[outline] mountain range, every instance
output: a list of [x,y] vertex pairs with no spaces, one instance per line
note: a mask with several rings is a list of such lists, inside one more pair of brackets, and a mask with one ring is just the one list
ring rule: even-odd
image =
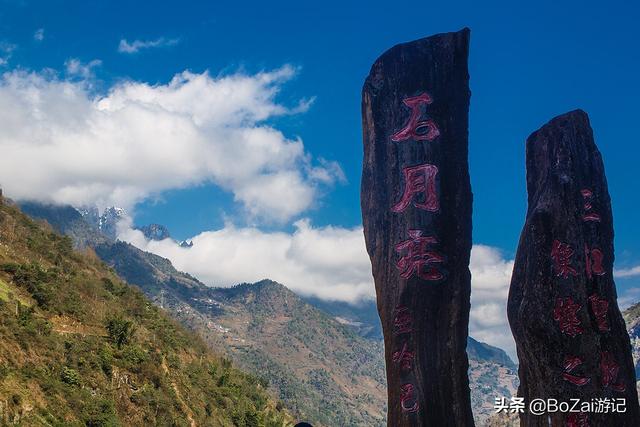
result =
[[[168,260],[115,239],[111,232],[117,228],[108,222],[125,214],[119,209],[110,209],[97,216],[90,210],[79,211],[70,206],[50,206],[34,203],[22,203],[21,208],[31,216],[45,220],[56,230],[71,237],[76,247],[91,249],[124,280],[137,286],[153,301],[182,323],[199,334],[209,347],[222,351],[240,367],[260,377],[274,394],[296,417],[311,420],[318,426],[385,426],[386,402],[386,389],[380,325],[374,303],[370,301],[358,305],[301,297],[282,285],[268,280],[252,284],[241,284],[231,288],[210,288],[191,275],[176,270]],[[469,338],[470,382],[475,417],[480,425],[492,415],[495,396],[515,396],[517,385],[516,367],[504,351]],[[170,236],[164,227],[160,235]],[[154,226],[149,235],[158,235]]]
[[127,284],[90,251],[74,251],[71,238],[55,233],[48,225],[36,223],[0,195],[0,353],[0,424],[34,426],[111,426],[134,425],[179,426],[252,426],[291,427],[294,419],[267,391],[263,380],[239,370],[219,352],[213,353],[201,338],[186,329],[147,299],[139,290]]
[[637,381],[636,382],[637,388],[640,393],[640,375],[640,303],[636,303],[623,312],[623,316],[625,320],[630,338],[632,347],[632,351]]

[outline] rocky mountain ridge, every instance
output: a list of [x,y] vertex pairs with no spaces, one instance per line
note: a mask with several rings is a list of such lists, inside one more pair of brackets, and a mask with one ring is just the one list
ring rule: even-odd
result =
[[[627,326],[632,348],[632,352],[635,368],[636,378],[640,379],[640,301],[625,310],[623,316]],[[637,379],[636,385],[640,395],[640,380]]]
[[165,226],[158,224],[153,223],[148,225],[136,227],[136,229],[141,231],[147,239],[152,240],[156,240],[160,241],[166,239],[171,238],[169,231]]

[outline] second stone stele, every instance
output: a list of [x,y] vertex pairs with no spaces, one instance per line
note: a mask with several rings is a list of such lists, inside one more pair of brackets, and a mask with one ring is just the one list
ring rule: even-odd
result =
[[[528,210],[515,261],[508,302],[508,318],[517,345],[520,385],[519,394],[528,406],[536,399],[554,399],[559,402],[568,402],[576,412],[548,411],[538,416],[528,411],[520,414],[521,425],[525,427],[536,426],[640,426],[640,414],[630,342],[618,305],[613,274],[614,255],[611,204],[601,155],[594,142],[587,114],[578,110],[556,117],[528,138],[526,144]],[[599,402],[608,402],[597,414]]]

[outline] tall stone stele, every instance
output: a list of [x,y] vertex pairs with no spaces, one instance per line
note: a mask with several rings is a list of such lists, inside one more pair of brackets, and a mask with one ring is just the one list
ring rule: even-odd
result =
[[472,195],[468,170],[468,110],[470,97],[468,67],[469,29],[457,32],[442,34],[395,46],[383,54],[373,65],[363,87],[362,102],[364,157],[361,194],[361,202],[365,237],[375,282],[378,309],[383,327],[388,388],[388,426],[470,426],[474,424],[471,410],[466,349],[470,303],[470,271]]
[[613,413],[609,406],[606,414],[592,413],[585,407],[582,413],[550,413],[538,416],[527,412],[520,415],[521,426],[640,426],[640,415],[630,342],[618,304],[612,272],[614,260],[612,212],[602,158],[594,142],[587,114],[579,110],[556,117],[526,139],[528,210],[516,257],[508,301],[508,318],[517,345],[520,383],[519,393],[528,403],[537,398],[589,402],[597,398],[605,398],[618,404],[617,410],[625,409],[625,413]]

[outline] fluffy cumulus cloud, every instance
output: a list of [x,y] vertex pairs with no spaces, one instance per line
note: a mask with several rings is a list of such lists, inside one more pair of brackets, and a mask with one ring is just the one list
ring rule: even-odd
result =
[[361,228],[323,227],[313,227],[307,219],[295,222],[295,230],[291,233],[262,231],[256,228],[237,228],[230,224],[219,230],[204,232],[192,238],[193,246],[189,248],[182,247],[170,239],[161,241],[147,240],[140,231],[121,226],[119,238],[129,242],[142,249],[169,258],[177,269],[191,273],[210,286],[230,286],[243,282],[254,282],[267,278],[280,282],[299,294],[317,296],[321,298],[353,302],[366,298],[374,298],[375,294],[368,257],[364,249],[364,238]]
[[[253,282],[268,278],[278,281],[299,294],[316,296],[320,298],[354,303],[363,299],[374,299],[375,295],[370,263],[365,248],[362,228],[314,227],[307,219],[296,222],[294,233],[260,231],[255,228],[237,228],[231,225],[219,230],[204,232],[192,238],[193,247],[182,247],[170,239],[159,241],[147,240],[141,232],[122,223],[119,237],[144,250],[166,257],[179,269],[190,273],[211,286],[229,286],[242,282]],[[472,279],[472,302],[470,332],[474,338],[504,348],[514,358],[515,346],[508,325],[506,313],[506,303],[513,261],[504,258],[498,249],[482,245],[475,245],[472,251],[471,263]]]
[[248,75],[240,73],[218,77],[203,73],[182,72],[167,83],[154,85],[125,79],[100,96],[92,94],[90,75],[99,62],[85,64],[71,59],[67,64],[67,73],[77,77],[63,80],[51,73],[7,72],[0,79],[0,178],[0,184],[11,197],[77,205],[119,206],[130,208],[140,201],[169,189],[177,189],[205,183],[213,183],[230,192],[252,217],[274,221],[287,221],[311,207],[323,186],[344,178],[337,163],[314,159],[306,152],[301,138],[290,138],[265,122],[273,117],[305,111],[311,102],[304,100],[290,108],[274,100],[283,84],[294,76],[296,69],[287,66],[273,71]]
[[157,48],[173,46],[179,43],[179,39],[167,39],[162,37],[154,40],[135,40],[130,42],[125,39],[121,39],[118,46],[118,52],[122,53],[131,54],[139,52],[141,50],[153,48]]
[[482,245],[474,245],[471,254],[470,268],[472,275],[472,288],[470,322],[470,335],[476,339],[499,347],[507,351],[514,360],[516,356],[515,345],[508,323],[506,311],[506,306],[509,288],[514,261],[505,258],[498,248]]

